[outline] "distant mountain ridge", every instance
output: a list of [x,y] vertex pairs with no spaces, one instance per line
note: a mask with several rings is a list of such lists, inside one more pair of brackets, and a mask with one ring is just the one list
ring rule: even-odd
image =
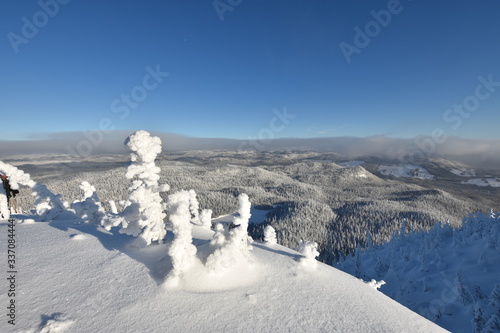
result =
[[[412,163],[418,161],[424,161],[430,158],[441,158],[463,162],[474,166],[489,167],[500,167],[500,140],[466,139],[455,137],[450,137],[442,143],[436,144],[430,137],[404,138],[392,138],[384,136],[360,137],[283,138],[266,138],[257,136],[246,139],[210,138],[191,137],[179,134],[162,132],[151,132],[162,140],[165,151],[219,150],[244,152],[253,151],[261,152],[266,151],[302,151],[333,152],[346,158],[355,159],[359,157],[389,159],[403,163]],[[125,138],[133,132],[124,130],[105,132],[97,130],[91,131],[53,133],[34,136],[28,140],[0,140],[0,156],[44,153],[68,154],[79,157],[95,154],[126,153],[126,149],[123,145]]]

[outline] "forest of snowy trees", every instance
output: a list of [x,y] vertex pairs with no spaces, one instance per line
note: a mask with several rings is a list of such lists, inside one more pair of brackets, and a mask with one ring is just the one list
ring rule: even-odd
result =
[[407,307],[453,332],[466,332],[489,333],[500,332],[500,255],[500,214],[492,211],[488,214],[478,213],[467,216],[460,228],[454,228],[448,224],[437,224],[428,231],[406,233],[404,226],[400,232],[389,242],[378,246],[371,244],[364,250],[359,249],[352,255],[334,266],[364,280],[376,279],[386,282],[379,290]]

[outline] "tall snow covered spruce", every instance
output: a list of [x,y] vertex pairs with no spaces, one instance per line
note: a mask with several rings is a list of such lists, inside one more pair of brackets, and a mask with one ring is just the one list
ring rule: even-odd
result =
[[173,268],[167,279],[167,285],[172,287],[177,285],[179,280],[188,268],[194,264],[198,259],[196,255],[197,249],[192,243],[192,230],[190,205],[190,201],[192,194],[188,191],[182,190],[168,196],[167,206],[169,214],[169,219],[173,226],[174,238],[168,252],[172,260]]
[[140,247],[146,246],[155,241],[162,241],[166,234],[164,222],[166,215],[163,210],[162,200],[160,193],[168,190],[168,185],[158,186],[160,168],[156,166],[154,162],[157,156],[161,151],[161,141],[159,137],[152,136],[146,131],[141,130],[134,133],[127,138],[125,143],[131,150],[131,159],[132,163],[127,167],[126,178],[133,180],[129,188],[129,193],[128,204],[119,216],[108,220],[103,220],[103,224],[108,230],[113,226],[122,225],[120,232],[126,234],[138,237],[136,243]]

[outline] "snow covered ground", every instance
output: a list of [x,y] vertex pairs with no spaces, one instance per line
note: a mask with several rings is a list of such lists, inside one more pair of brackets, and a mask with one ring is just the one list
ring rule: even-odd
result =
[[[260,224],[264,222],[268,213],[270,212],[270,210],[264,209],[258,209],[254,207],[251,207],[251,216],[249,220],[249,223],[254,224]],[[217,217],[212,219],[212,224],[219,223],[226,225],[228,225],[233,221],[236,216],[238,216],[238,213],[232,213],[234,214],[230,214]]]
[[338,165],[345,167],[353,167],[360,166],[366,163],[364,162],[366,161],[358,160],[350,160],[352,161],[347,161],[338,163]]
[[434,176],[431,174],[424,168],[420,166],[409,164],[403,165],[380,165],[377,170],[382,174],[386,176],[391,175],[397,177],[411,177],[423,179],[434,179]]
[[462,181],[461,184],[471,185],[482,186],[500,187],[500,179],[498,178],[476,178],[472,179],[469,179],[465,181]]
[[475,169],[462,167],[463,168],[451,168],[450,171],[454,174],[458,176],[465,177],[473,177],[476,175],[476,171]]
[[[211,272],[203,265],[194,265],[185,272],[178,286],[169,288],[163,283],[173,266],[168,251],[173,235],[168,232],[165,244],[155,244],[139,249],[130,245],[135,238],[117,232],[116,227],[108,231],[95,224],[84,223],[71,213],[63,213],[51,222],[37,222],[38,217],[15,215],[16,264],[15,297],[7,297],[6,260],[2,260],[2,277],[0,300],[4,311],[10,299],[15,299],[15,326],[8,324],[5,314],[0,325],[1,332],[263,332],[439,332],[443,330],[354,277],[323,264],[309,265],[299,253],[275,244],[253,242],[250,259],[218,273]],[[210,242],[215,232],[193,224],[193,239],[200,261],[204,262],[212,249]],[[6,258],[7,220],[0,221],[1,253]]]

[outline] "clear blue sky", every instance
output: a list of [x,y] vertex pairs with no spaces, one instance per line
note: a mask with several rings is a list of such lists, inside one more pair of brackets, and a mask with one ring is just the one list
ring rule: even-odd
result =
[[[418,135],[430,135],[435,128],[442,128],[446,134],[469,138],[500,139],[500,85],[479,88],[480,99],[476,97],[480,76],[500,83],[500,1],[454,1],[406,0],[397,5],[395,1],[277,1],[223,0],[219,2],[207,1],[117,1],[73,0],[66,4],[60,4],[54,0],[8,0],[0,2],[0,29],[2,34],[0,72],[1,139],[21,139],[41,137],[47,133],[98,129],[100,120],[107,119],[115,129],[173,132],[196,137],[246,138],[272,131],[274,137],[372,136],[377,135],[408,138]],[[358,44],[358,53],[351,53],[349,64],[340,44],[356,46],[355,27],[372,29],[369,45]],[[474,110],[466,115],[446,111],[466,100]],[[387,11],[389,6],[393,13],[383,27],[370,12]],[[148,73],[148,68],[170,73],[158,83]],[[275,116],[273,109],[284,111],[295,116],[284,123]],[[129,105],[122,97],[133,93]],[[36,33],[28,28],[35,23]],[[46,3],[46,15],[40,3]]]

